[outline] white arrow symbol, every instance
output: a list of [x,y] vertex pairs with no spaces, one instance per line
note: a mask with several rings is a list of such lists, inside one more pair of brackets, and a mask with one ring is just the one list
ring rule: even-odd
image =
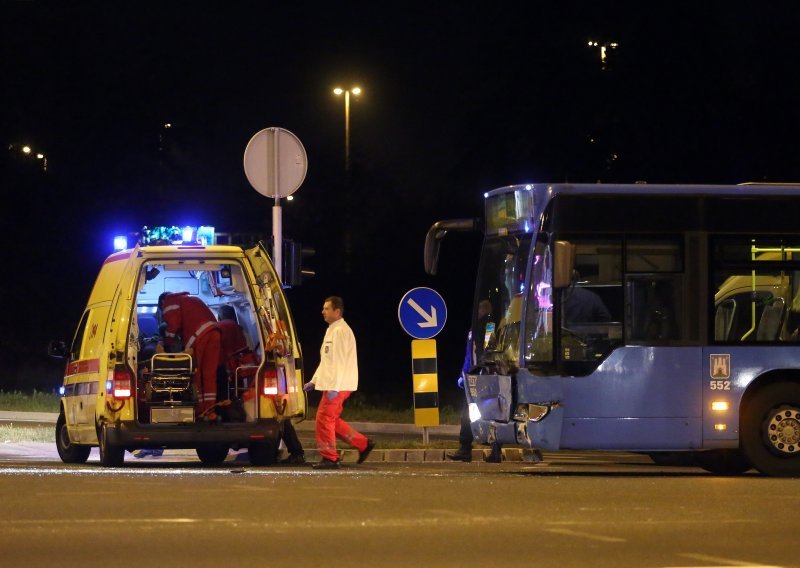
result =
[[426,328],[437,327],[438,323],[437,318],[436,308],[433,306],[431,306],[431,314],[429,314],[422,309],[413,299],[408,299],[408,303],[416,312],[422,316],[425,321],[417,324],[420,328]]

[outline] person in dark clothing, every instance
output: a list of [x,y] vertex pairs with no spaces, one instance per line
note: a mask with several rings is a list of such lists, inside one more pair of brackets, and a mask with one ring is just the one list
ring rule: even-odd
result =
[[295,429],[290,419],[283,422],[282,439],[287,449],[289,455],[281,461],[282,464],[291,465],[300,465],[306,463],[303,446],[298,437]]
[[568,326],[573,323],[606,322],[612,321],[612,316],[600,297],[595,293],[590,290],[577,286],[573,283],[571,287],[567,289],[563,302],[564,310],[564,320]]
[[[474,339],[472,330],[468,332],[465,357],[462,367],[462,371],[457,382],[460,389],[465,390],[466,376],[477,363],[478,356],[483,350],[485,328],[491,317],[491,303],[487,300],[482,300],[478,306],[478,316],[475,329],[480,335],[476,343]],[[468,405],[465,397],[465,402],[462,408],[460,416],[459,448],[456,452],[448,453],[446,457],[450,460],[457,461],[472,462],[472,452],[473,434],[471,428],[471,422]],[[493,444],[492,452],[486,461],[501,461],[496,457],[501,456],[499,444],[496,449]]]
[[[459,461],[470,462],[472,458],[472,450],[473,436],[469,414],[468,406],[465,402],[462,408],[460,416],[459,448],[456,452],[448,453],[447,458],[453,461]],[[464,391],[465,385],[466,375],[470,370],[473,365],[473,361],[474,345],[472,339],[472,331],[468,332],[467,349],[464,363],[462,367],[462,371],[457,381],[458,387]]]

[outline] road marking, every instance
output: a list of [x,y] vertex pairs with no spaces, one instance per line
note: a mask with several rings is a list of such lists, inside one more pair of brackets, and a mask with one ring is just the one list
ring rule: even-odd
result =
[[552,528],[554,529],[544,529],[548,532],[570,536],[585,538],[602,542],[627,542],[626,539],[615,537],[610,537],[566,529]]
[[0,525],[38,525],[61,524],[77,525],[108,524],[129,524],[140,526],[148,524],[168,524],[217,523],[238,523],[243,521],[243,519],[237,518],[214,518],[210,519],[196,518],[141,518],[137,519],[125,518],[105,518],[101,519],[30,519],[20,520],[0,519]]
[[716,563],[720,566],[686,567],[670,567],[673,568],[728,568],[731,566],[735,566],[743,568],[783,568],[779,566],[756,564],[751,562],[725,558],[702,554],[694,553],[680,553],[679,555],[690,559]]
[[[71,466],[51,467],[3,466],[0,470],[0,475],[73,475],[77,474],[104,475],[121,475],[159,477],[191,475],[204,476],[231,476],[231,468],[227,466],[212,469],[186,468],[179,467],[159,468],[136,467],[106,468],[98,466],[70,467]],[[355,468],[346,467],[342,469],[333,471],[300,470],[296,469],[281,471],[277,469],[247,468],[244,475],[294,477],[336,475],[351,475],[385,477],[399,477],[402,472]]]

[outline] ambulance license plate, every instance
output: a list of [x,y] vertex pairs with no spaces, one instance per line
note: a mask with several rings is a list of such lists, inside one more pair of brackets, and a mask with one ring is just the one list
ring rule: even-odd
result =
[[193,423],[195,420],[194,411],[194,407],[153,407],[151,410],[151,423]]

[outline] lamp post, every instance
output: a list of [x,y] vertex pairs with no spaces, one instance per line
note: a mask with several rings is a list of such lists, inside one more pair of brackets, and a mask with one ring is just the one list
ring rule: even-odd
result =
[[355,87],[348,89],[343,89],[338,87],[333,90],[335,95],[340,96],[344,93],[345,101],[345,171],[349,173],[350,159],[350,95],[358,96],[363,90],[359,87]]

